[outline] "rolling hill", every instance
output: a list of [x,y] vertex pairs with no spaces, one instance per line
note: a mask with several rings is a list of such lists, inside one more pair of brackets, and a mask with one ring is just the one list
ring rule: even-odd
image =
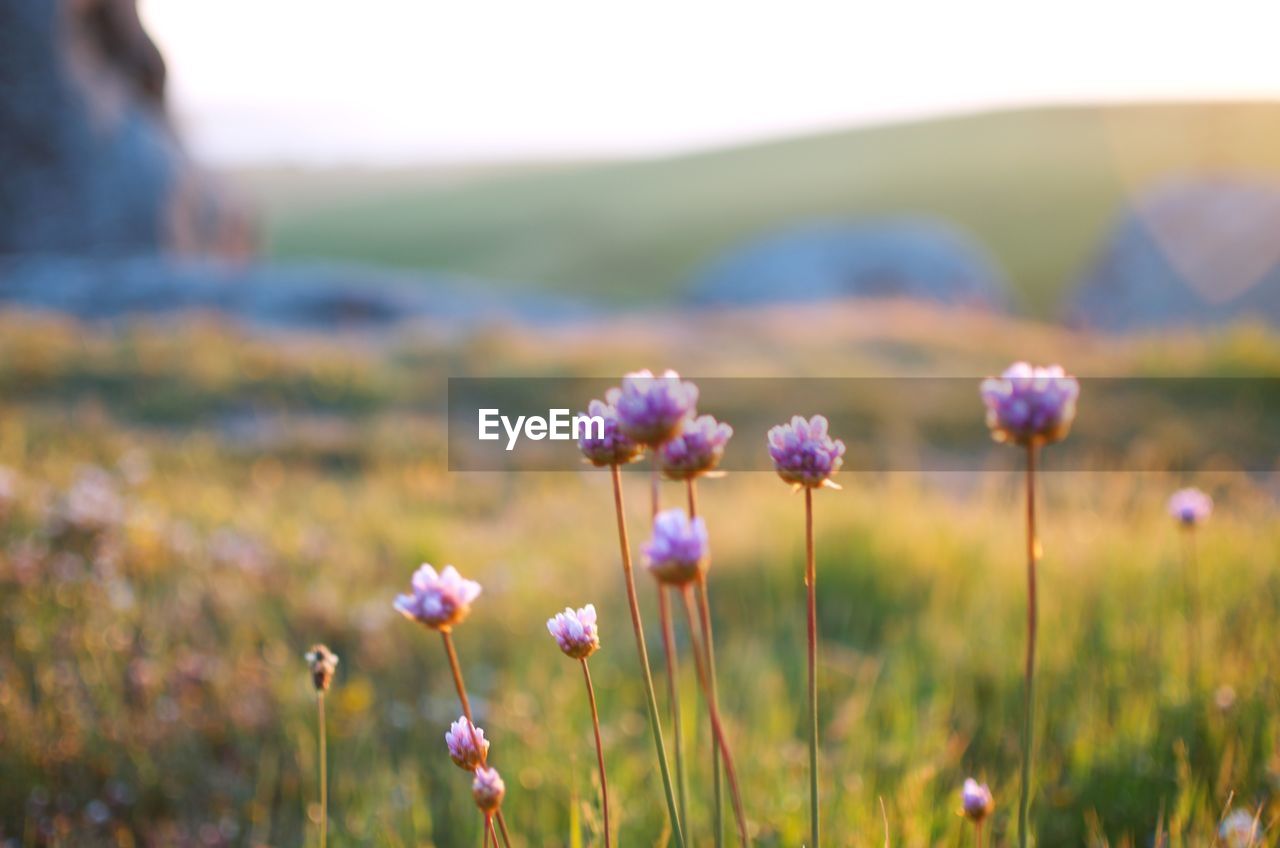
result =
[[1128,196],[1164,178],[1204,173],[1280,181],[1280,102],[1148,104],[1043,108],[987,113],[832,133],[669,158],[516,168],[451,175],[428,171],[386,173],[310,172],[241,174],[239,183],[263,205],[267,251],[275,258],[319,257],[440,270],[501,281],[506,285],[596,297],[622,306],[658,303],[676,298],[698,268],[734,244],[799,220],[928,214],[946,219],[985,246],[1015,285],[1023,309],[1036,316],[1054,315],[1064,289],[1085,269]]

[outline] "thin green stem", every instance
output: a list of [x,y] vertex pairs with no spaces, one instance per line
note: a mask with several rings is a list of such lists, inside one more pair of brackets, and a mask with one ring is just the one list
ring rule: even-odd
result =
[[601,786],[602,810],[605,848],[609,848],[611,844],[611,834],[608,791],[604,755],[597,704],[587,659],[583,658],[581,662],[591,711]]
[[611,472],[623,572],[629,607],[645,689],[648,713],[667,805],[673,840],[676,848],[684,848],[685,844],[670,773],[652,676],[650,667],[634,580],[630,547],[627,533],[623,502],[620,470],[617,465],[612,465]]
[[662,633],[673,741],[675,773],[679,811],[682,822],[688,822],[688,793],[686,777],[680,696],[678,680],[679,676],[679,664],[667,590],[664,585],[658,584],[657,588],[661,629]]
[[1034,673],[1037,630],[1037,604],[1036,579],[1038,552],[1035,518],[1035,482],[1036,446],[1030,443],[1027,448],[1026,491],[1027,545],[1027,584],[1028,588],[1027,643],[1025,666],[1024,714],[1022,746],[1021,781],[1018,824],[1019,848],[1026,848],[1028,840],[1031,771],[1033,739],[1034,687]]
[[1194,526],[1187,526],[1184,530],[1184,575],[1187,600],[1187,641],[1188,663],[1188,688],[1191,698],[1195,699],[1199,692],[1200,680],[1201,631],[1197,551]]
[[319,741],[320,805],[320,848],[325,848],[327,841],[328,802],[327,781],[327,741],[324,691],[317,691],[317,702]]
[[814,545],[812,488],[805,487],[805,516],[806,559],[805,580],[807,595],[807,656],[809,719],[809,755],[810,823],[811,842],[809,848],[818,848],[820,836],[818,751],[817,651],[816,592],[816,571]]
[[[718,708],[718,694],[714,644],[708,598],[709,590],[705,578],[698,583],[696,588],[702,637],[710,676],[711,696]],[[715,848],[721,848],[724,840],[723,789],[721,758],[718,739],[713,734],[712,743],[713,793],[714,802],[713,813],[713,828]],[[690,519],[697,517],[698,511],[695,477],[687,480],[688,512]]]
[[712,697],[706,668],[697,642],[693,596],[690,588],[686,585],[682,592],[689,631],[698,677],[707,706],[713,733],[720,743],[721,753],[729,788],[741,845],[749,846],[750,842],[745,813],[730,747],[723,726],[718,707]]

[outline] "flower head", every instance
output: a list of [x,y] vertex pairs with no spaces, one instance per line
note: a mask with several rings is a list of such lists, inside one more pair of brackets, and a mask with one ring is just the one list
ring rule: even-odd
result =
[[807,420],[801,416],[794,416],[790,423],[772,427],[768,434],[768,448],[776,471],[783,480],[798,487],[815,488],[824,486],[838,488],[830,479],[842,466],[845,446],[841,440],[829,437],[827,419],[820,414]]
[[986,784],[981,784],[969,777],[964,783],[962,791],[962,811],[966,817],[975,822],[982,822],[994,809],[994,800],[989,788]]
[[480,810],[487,813],[492,813],[499,808],[505,794],[505,785],[497,770],[486,766],[479,766],[475,771],[472,787],[473,797]]
[[620,389],[609,392],[607,399],[616,407],[621,431],[638,443],[649,446],[658,446],[678,433],[684,418],[694,415],[699,394],[698,389],[692,382],[681,381],[676,371],[668,370],[659,377],[646,370],[624,375]]
[[1189,527],[1202,523],[1210,517],[1213,509],[1213,502],[1210,496],[1196,488],[1185,488],[1177,491],[1170,497],[1168,504],[1168,510],[1171,516],[1183,525]]
[[591,400],[587,412],[579,415],[588,419],[598,418],[603,421],[603,428],[594,429],[588,424],[583,430],[578,442],[579,449],[588,461],[597,466],[623,465],[631,462],[641,455],[643,447],[621,431],[617,409],[613,404],[620,390],[613,388],[606,393],[607,401]]
[[718,422],[711,415],[703,415],[696,418],[683,419],[680,432],[658,448],[658,456],[662,472],[667,478],[675,480],[687,480],[712,471],[718,466],[733,430],[728,424]]
[[485,737],[483,729],[475,726],[463,716],[451,724],[449,731],[444,735],[450,757],[456,765],[471,772],[485,763],[490,745]]
[[643,549],[648,569],[660,582],[681,585],[685,584],[699,577],[706,567],[709,550],[707,528],[702,518],[689,519],[683,509],[671,509],[659,513],[654,521],[652,538]]
[[1221,822],[1219,833],[1223,841],[1228,848],[1246,848],[1255,844],[1260,834],[1259,822],[1256,816],[1243,809],[1236,809],[1227,815]]
[[986,421],[994,439],[999,442],[1039,446],[1059,441],[1067,435],[1076,414],[1076,403],[1079,393],[1079,384],[1075,377],[1066,375],[1061,366],[1033,367],[1024,361],[1012,364],[999,378],[990,377],[981,382],[980,393],[986,408]]
[[399,594],[394,603],[395,609],[407,617],[435,630],[447,630],[464,620],[470,611],[470,605],[481,592],[480,583],[462,578],[453,565],[445,566],[439,574],[430,564],[424,564],[413,574],[411,595]]
[[576,610],[568,607],[547,621],[547,628],[565,654],[573,659],[585,659],[599,649],[600,643],[596,622],[597,618],[596,610],[592,604],[588,604],[584,607]]
[[322,644],[314,644],[304,657],[308,664],[312,677],[313,685],[317,692],[324,692],[328,690],[339,662],[339,657]]

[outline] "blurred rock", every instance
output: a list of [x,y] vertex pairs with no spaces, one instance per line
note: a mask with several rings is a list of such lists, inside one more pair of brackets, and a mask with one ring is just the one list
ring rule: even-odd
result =
[[217,312],[259,327],[289,329],[375,329],[410,321],[439,322],[459,326],[510,319],[537,323],[585,317],[592,313],[575,301],[534,294],[511,294],[461,278],[330,264],[253,264],[181,259],[147,256],[101,258],[34,256],[0,257],[0,305],[57,312],[89,320],[107,320],[195,311]]
[[253,247],[248,217],[214,180],[194,166],[184,153],[172,129],[165,105],[165,63],[138,20],[135,0],[9,0],[0,6],[0,253],[98,253],[168,251],[243,256]]
[[1174,326],[1211,325],[1256,318],[1280,327],[1280,185],[1208,178],[1172,181],[1157,185],[1132,203],[1105,242],[1097,259],[1067,305],[1067,319],[1075,324],[1098,329],[1121,330]]
[[869,222],[817,222],[770,234],[733,250],[710,265],[694,281],[689,292],[694,301],[706,304],[757,304],[773,302],[806,302],[848,297],[909,298],[955,305],[1002,307],[1008,304],[1007,286],[992,262],[972,240],[937,221],[910,218]]

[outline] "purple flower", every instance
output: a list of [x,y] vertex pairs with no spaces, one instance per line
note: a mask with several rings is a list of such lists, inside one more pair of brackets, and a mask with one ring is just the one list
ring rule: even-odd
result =
[[706,566],[709,550],[707,528],[702,518],[696,518],[691,521],[682,509],[671,509],[658,513],[653,524],[653,537],[643,549],[649,571],[661,582],[682,585],[698,578]]
[[970,778],[965,780],[962,791],[962,808],[965,816],[975,822],[982,822],[994,809],[994,800],[987,784],[980,784],[975,780]]
[[438,574],[430,564],[423,564],[414,574],[412,580],[412,593],[408,595],[398,595],[394,603],[395,609],[405,616],[435,630],[448,630],[465,619],[470,611],[470,605],[481,592],[480,583],[462,578],[452,565],[447,566]]
[[463,716],[451,724],[449,731],[444,735],[450,757],[456,765],[466,770],[471,771],[484,764],[491,744],[485,738],[483,729],[474,726]]
[[1255,844],[1260,835],[1259,817],[1243,809],[1235,809],[1223,819],[1219,828],[1219,834],[1227,848],[1246,848]]
[[647,370],[626,374],[616,395],[611,392],[606,398],[616,407],[620,426],[623,432],[638,443],[654,447],[673,437],[679,430],[683,419],[694,415],[699,393],[693,382],[681,381],[676,371],[666,370],[661,377],[657,377]]
[[714,470],[721,460],[727,443],[734,430],[727,424],[718,422],[711,415],[703,415],[696,418],[684,418],[680,432],[657,450],[662,472],[667,478],[675,480],[687,480]]
[[[587,419],[578,442],[579,448],[587,460],[597,466],[624,465],[638,458],[643,447],[621,431],[617,411],[613,404],[619,393],[615,387],[606,393],[607,401],[591,400],[587,413],[581,413],[578,417]],[[590,419],[598,418],[603,421],[603,428],[593,427]]]
[[1170,497],[1168,504],[1168,510],[1171,516],[1185,526],[1190,527],[1201,523],[1209,518],[1213,509],[1213,502],[1210,496],[1197,488],[1185,488],[1177,491]]
[[783,480],[797,487],[817,488],[821,487],[840,488],[829,479],[842,467],[845,445],[840,439],[832,440],[828,433],[828,421],[824,416],[816,415],[808,420],[800,416],[794,416],[789,424],[775,426],[768,432],[768,449],[776,470]]
[[588,604],[584,607],[576,610],[568,607],[547,621],[547,628],[565,654],[574,659],[585,659],[599,649],[600,643],[596,622],[597,618],[596,610],[592,604]]
[[505,784],[496,769],[484,766],[476,768],[472,787],[473,797],[478,807],[486,813],[492,813],[499,808],[505,794]]
[[1076,403],[1079,393],[1079,383],[1074,377],[1068,376],[1060,366],[1033,367],[1024,361],[1012,364],[999,378],[987,378],[981,383],[980,392],[987,411],[986,420],[995,441],[1022,445],[1043,445],[1061,440],[1067,435],[1076,414]]

